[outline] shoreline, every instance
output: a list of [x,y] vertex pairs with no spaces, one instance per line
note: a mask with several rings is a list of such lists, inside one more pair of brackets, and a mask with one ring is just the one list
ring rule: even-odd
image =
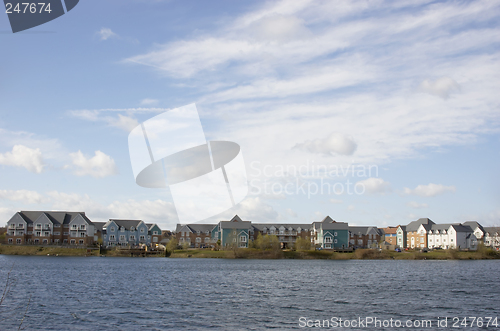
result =
[[212,258],[235,259],[298,259],[309,260],[316,259],[339,260],[487,260],[500,259],[500,252],[490,249],[482,249],[475,251],[441,250],[437,251],[421,252],[417,250],[399,252],[386,250],[380,251],[376,249],[359,249],[352,252],[338,252],[322,250],[297,251],[289,250],[266,250],[250,249],[222,250],[214,251],[207,249],[198,249],[176,250],[166,255],[163,251],[142,253],[138,254],[132,250],[123,250],[115,249],[79,248],[36,246],[20,246],[0,245],[0,255],[41,256],[76,256],[87,257],[91,256],[114,257],[155,257],[184,258]]

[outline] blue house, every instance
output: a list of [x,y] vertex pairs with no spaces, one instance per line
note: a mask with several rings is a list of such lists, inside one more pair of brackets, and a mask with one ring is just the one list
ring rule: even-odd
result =
[[141,244],[150,245],[151,243],[151,236],[149,233],[149,226],[141,220],[121,220],[111,219],[104,225],[102,234],[103,240],[103,245],[107,247],[110,246],[136,246]]

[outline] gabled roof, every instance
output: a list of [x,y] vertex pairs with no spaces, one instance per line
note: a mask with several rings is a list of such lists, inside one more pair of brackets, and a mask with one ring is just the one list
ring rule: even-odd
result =
[[152,230],[153,227],[157,226],[160,230],[161,231],[160,227],[155,223],[146,223],[146,225],[148,228],[148,230]]
[[450,225],[455,229],[456,232],[473,232],[473,229],[469,226],[464,225],[460,224],[454,224]]
[[126,230],[130,230],[131,227],[137,228],[143,221],[141,220],[124,220],[110,219],[109,222],[106,223],[106,228],[110,222],[114,222],[117,226],[126,228],[124,229]]
[[256,224],[252,224],[252,225],[256,230],[261,231],[265,228],[269,229],[272,225],[273,226],[277,229],[278,229],[283,226],[287,231],[291,227],[293,231],[297,231],[297,230],[300,226],[301,230],[308,230],[311,228],[311,224],[297,224],[293,223],[289,224],[285,224],[279,223],[281,224],[275,223],[254,223]]
[[449,227],[450,229],[451,224],[432,224],[430,230],[433,231],[441,231],[445,230],[448,231]]
[[482,225],[475,221],[469,221],[462,223],[462,224],[466,226],[470,226],[474,232],[478,227],[484,234],[485,230]]
[[96,231],[102,231],[104,226],[107,223],[105,222],[93,222],[94,226]]
[[484,227],[485,233],[489,234],[491,236],[497,236],[495,235],[500,234],[500,227]]
[[251,225],[251,222],[249,221],[239,221],[235,222],[231,221],[220,221],[219,223],[222,229],[250,229]]
[[320,222],[325,223],[331,223],[336,222],[329,216],[327,216]]
[[207,231],[211,232],[212,230],[215,226],[215,224],[188,224],[187,226],[194,232],[195,232],[199,231],[203,233]]
[[370,233],[370,232],[374,232],[377,234],[381,235],[383,233],[378,228],[371,226],[348,226],[348,231],[356,235],[366,235]]
[[421,218],[417,220],[410,222],[406,227],[406,231],[409,232],[416,232],[420,226],[420,225],[424,225],[424,229],[425,227],[427,231],[428,230],[430,229],[430,225],[429,227],[426,226],[429,225],[435,224],[433,221],[428,218]]
[[84,212],[77,212],[55,211],[20,211],[19,213],[22,218],[28,223],[32,223],[38,219],[41,215],[45,215],[53,224],[68,224],[74,219],[80,215],[86,222],[88,224],[94,224],[87,217]]

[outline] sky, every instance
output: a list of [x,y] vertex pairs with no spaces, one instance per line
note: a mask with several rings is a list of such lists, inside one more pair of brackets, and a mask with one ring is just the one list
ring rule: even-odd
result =
[[128,148],[128,134],[133,128],[152,117],[175,108],[195,103],[207,139],[238,142],[245,162],[250,191],[246,198],[232,209],[199,222],[212,224],[238,214],[242,219],[262,223],[310,223],[327,217],[353,225],[398,226],[426,216],[437,223],[456,223],[474,220],[486,226],[500,226],[500,95],[500,37],[500,1],[234,1],[85,0],[60,18],[23,32],[12,34],[6,13],[0,16],[0,219],[6,223],[17,210],[55,210],[84,211],[92,221],[106,221],[111,218],[138,219],[172,230],[179,221],[169,189],[142,188],[135,183]]

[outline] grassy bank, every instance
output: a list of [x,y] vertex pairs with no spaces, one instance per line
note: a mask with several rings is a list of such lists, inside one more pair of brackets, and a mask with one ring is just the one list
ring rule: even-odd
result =
[[91,250],[90,253],[87,249],[81,248],[50,247],[29,246],[13,245],[0,245],[0,254],[11,255],[21,255],[44,256],[50,255],[65,256],[98,256],[98,250]]
[[357,260],[442,260],[471,260],[500,259],[500,252],[489,249],[484,249],[477,251],[438,250],[429,252],[411,251],[398,252],[385,250],[381,251],[369,249],[359,249],[350,253],[341,253],[323,250],[321,251],[312,250],[306,251],[278,251],[251,249],[243,249],[214,251],[202,249],[190,249],[186,250],[176,250],[171,254],[170,258],[231,258],[254,259],[321,259],[344,260],[356,259]]
[[[319,251],[315,250],[302,251],[282,250],[262,250],[250,248],[246,249],[224,250],[214,251],[207,249],[196,249],[176,250],[170,254],[170,258],[206,258],[247,259],[305,259],[356,260],[469,260],[500,259],[500,252],[489,249],[481,249],[477,251],[437,250],[428,252],[412,251],[397,252],[388,250],[382,251],[370,249],[359,249],[353,252],[347,253],[342,253],[324,250]],[[0,245],[0,254],[13,255],[33,255],[44,256],[48,255],[69,256],[99,256],[99,250],[90,250],[78,248],[28,246],[14,245]],[[101,250],[101,254],[110,257],[129,257],[132,255],[130,251],[117,249]],[[148,256],[155,257],[163,257],[166,255],[162,252],[158,254],[148,252]]]

